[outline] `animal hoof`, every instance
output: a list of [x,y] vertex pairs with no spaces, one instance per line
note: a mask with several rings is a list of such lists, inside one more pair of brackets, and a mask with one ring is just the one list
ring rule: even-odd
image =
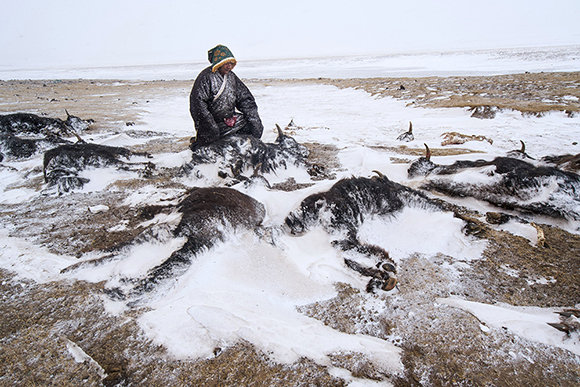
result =
[[390,291],[394,289],[397,283],[397,279],[393,277],[392,277],[383,283],[381,289],[385,291]]
[[382,269],[388,272],[396,273],[396,269],[394,265],[390,263],[383,263],[381,266]]

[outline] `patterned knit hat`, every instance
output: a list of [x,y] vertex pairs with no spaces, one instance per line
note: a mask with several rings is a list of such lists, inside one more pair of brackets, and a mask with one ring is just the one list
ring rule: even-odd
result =
[[217,45],[217,46],[208,51],[208,59],[212,66],[212,72],[216,72],[217,69],[226,63],[232,63],[235,65],[237,62],[230,50],[226,46],[222,45]]

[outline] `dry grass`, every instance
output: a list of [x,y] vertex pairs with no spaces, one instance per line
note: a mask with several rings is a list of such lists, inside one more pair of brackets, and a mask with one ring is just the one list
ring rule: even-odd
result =
[[[183,94],[187,97],[193,81],[155,81],[151,82],[129,81],[83,80],[15,80],[13,81],[0,81],[0,113],[17,112],[26,112],[55,117],[66,118],[65,108],[71,114],[86,119],[94,119],[95,123],[91,127],[91,132],[110,131],[123,126],[140,123],[140,115],[145,107],[149,102],[158,98],[165,98]],[[188,109],[188,101],[185,97],[183,109]]]
[[[162,347],[155,345],[146,338],[133,318],[126,316],[114,317],[104,311],[99,295],[102,288],[100,284],[90,284],[78,281],[70,282],[62,281],[39,285],[30,281],[18,280],[5,270],[0,270],[2,319],[0,327],[0,385],[45,386],[128,386],[191,386],[195,385],[214,386],[345,386],[344,382],[327,374],[324,368],[306,360],[302,360],[291,366],[284,366],[270,362],[266,356],[258,352],[249,343],[242,343],[230,348],[216,349],[214,358],[198,361],[170,359]],[[77,363],[67,348],[67,340],[72,341],[97,363],[107,375],[103,380],[100,376],[98,368],[88,362]]]
[[550,111],[561,111],[573,114],[580,112],[580,72],[572,73],[529,73],[508,75],[461,77],[395,78],[349,79],[344,80],[324,79],[319,81],[343,88],[352,87],[365,90],[371,94],[383,97],[391,97],[408,100],[410,104],[427,107],[447,107],[474,108],[487,106],[502,109],[519,111],[523,114],[540,115]]

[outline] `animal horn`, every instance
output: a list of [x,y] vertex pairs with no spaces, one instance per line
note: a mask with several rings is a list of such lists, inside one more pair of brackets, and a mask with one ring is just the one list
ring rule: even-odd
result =
[[412,123],[410,120],[409,125],[410,123],[409,128],[409,129],[408,133],[412,133]]
[[425,158],[429,161],[430,161],[431,153],[431,152],[427,144],[425,143],[424,143],[426,150]]
[[525,143],[521,140],[520,141],[522,146],[521,147],[520,153],[521,151],[521,153],[525,153]]
[[278,132],[278,136],[281,137],[283,136],[283,133],[281,128],[277,123],[276,126]]
[[[77,138],[77,142],[80,143],[85,143],[85,141],[71,128],[65,123],[66,129],[69,133],[73,135]],[[65,113],[67,114],[67,121],[70,117],[70,115],[67,109],[65,109]]]
[[259,163],[254,169],[253,174],[252,172],[252,177],[257,177],[261,176],[260,173],[260,171],[263,165],[263,163]]
[[379,171],[377,170],[376,170],[371,171],[375,173],[381,178],[385,178],[385,175]]

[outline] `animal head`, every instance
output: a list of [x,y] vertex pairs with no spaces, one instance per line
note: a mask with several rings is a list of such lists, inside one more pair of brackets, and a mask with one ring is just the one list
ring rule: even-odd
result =
[[68,111],[65,109],[66,115],[67,113],[67,118],[64,122],[65,125],[73,135],[77,138],[80,143],[84,141],[79,137],[78,133],[81,133],[86,130],[90,128],[90,124],[95,121],[91,119],[87,120],[84,120],[76,116],[70,115]]
[[514,150],[510,151],[507,153],[507,157],[521,159],[526,160],[524,159],[528,159],[535,160],[535,159],[528,155],[525,150],[525,143],[521,140],[520,139],[521,147],[519,150]]
[[286,217],[285,222],[286,225],[289,229],[291,234],[296,235],[300,235],[304,233],[314,225],[317,221],[321,210],[326,204],[324,193],[318,193],[309,196],[303,200],[298,209],[292,212]]
[[413,141],[414,140],[414,136],[412,130],[412,122],[409,122],[409,129],[407,132],[403,133],[397,137],[397,140],[407,142]]
[[431,152],[427,144],[424,144],[426,149],[426,153],[424,157],[421,157],[417,160],[412,163],[408,169],[408,178],[413,178],[419,176],[426,176],[430,174],[438,166],[430,160]]
[[304,159],[309,156],[309,151],[305,146],[300,144],[293,138],[284,134],[282,130],[277,123],[276,126],[278,132],[278,136],[275,141],[275,144],[279,145],[281,151],[285,152],[299,159]]

